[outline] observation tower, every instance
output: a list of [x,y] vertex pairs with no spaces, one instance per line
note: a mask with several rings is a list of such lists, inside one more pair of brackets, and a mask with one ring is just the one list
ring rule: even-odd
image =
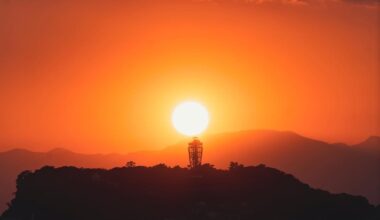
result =
[[192,141],[188,143],[189,162],[189,166],[190,168],[194,168],[200,166],[202,161],[203,145],[203,143],[196,137],[194,137]]

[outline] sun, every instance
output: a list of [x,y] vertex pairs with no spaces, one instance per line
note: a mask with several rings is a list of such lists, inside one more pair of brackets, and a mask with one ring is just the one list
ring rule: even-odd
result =
[[200,134],[207,128],[209,121],[209,115],[207,109],[201,104],[197,102],[191,101],[183,102],[176,106],[172,114],[172,121],[173,125],[178,132],[187,136],[195,136]]

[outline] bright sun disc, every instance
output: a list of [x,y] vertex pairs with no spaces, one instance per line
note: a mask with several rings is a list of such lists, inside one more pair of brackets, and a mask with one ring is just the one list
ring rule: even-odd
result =
[[204,131],[207,127],[209,122],[209,117],[207,109],[202,105],[196,102],[191,101],[187,101],[180,104],[175,108],[172,117],[172,122],[176,130],[182,134],[189,136],[194,136],[198,135]]

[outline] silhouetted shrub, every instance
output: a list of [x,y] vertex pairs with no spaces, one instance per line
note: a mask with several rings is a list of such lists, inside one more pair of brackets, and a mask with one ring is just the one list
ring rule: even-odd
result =
[[244,165],[242,164],[237,163],[239,162],[230,162],[229,170],[231,171],[236,170],[238,170],[244,168]]
[[133,161],[129,161],[126,163],[126,167],[128,168],[132,168],[136,166],[136,163]]

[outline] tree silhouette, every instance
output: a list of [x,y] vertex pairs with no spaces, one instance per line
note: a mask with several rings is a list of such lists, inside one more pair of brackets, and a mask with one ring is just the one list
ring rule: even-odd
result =
[[244,165],[242,164],[237,163],[239,162],[230,162],[229,169],[230,171],[237,170],[244,168]]
[[133,161],[129,161],[126,163],[126,167],[129,168],[131,168],[136,167],[136,163]]

